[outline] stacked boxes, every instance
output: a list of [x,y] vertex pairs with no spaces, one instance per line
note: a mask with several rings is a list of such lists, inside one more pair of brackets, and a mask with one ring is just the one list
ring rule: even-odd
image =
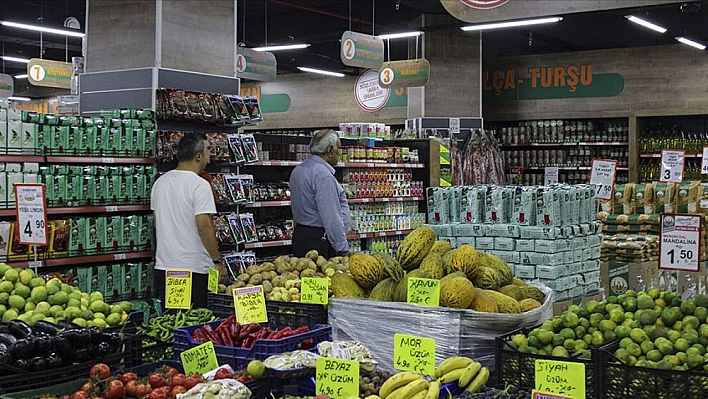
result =
[[149,297],[154,291],[153,286],[153,278],[154,262],[138,262],[136,263],[126,263],[80,267],[76,268],[77,282],[77,287],[84,292],[100,291],[104,296],[107,301],[123,300],[125,299]]

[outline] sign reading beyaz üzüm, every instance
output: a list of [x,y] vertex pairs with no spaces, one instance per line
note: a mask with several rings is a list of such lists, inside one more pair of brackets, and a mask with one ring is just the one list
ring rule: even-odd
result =
[[430,74],[430,63],[425,59],[416,59],[412,60],[393,61],[384,63],[379,70],[379,85],[384,88],[412,87],[423,86],[427,84]]
[[512,101],[569,98],[598,97],[613,97],[623,93],[625,82],[623,76],[617,73],[593,73],[593,64],[576,65],[530,66],[521,72],[513,68],[488,70],[483,72],[482,81],[483,99],[490,101]]
[[259,81],[271,81],[275,80],[277,72],[277,64],[275,56],[272,52],[258,52],[248,48],[238,47],[235,62],[235,67],[236,75],[240,78]]
[[343,64],[356,67],[378,69],[383,64],[384,58],[384,45],[383,40],[378,37],[350,31],[345,31],[341,38],[340,57]]

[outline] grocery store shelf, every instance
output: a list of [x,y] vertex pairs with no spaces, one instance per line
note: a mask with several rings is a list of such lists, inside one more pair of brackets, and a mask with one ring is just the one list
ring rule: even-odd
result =
[[261,248],[272,247],[287,246],[292,245],[292,240],[279,240],[275,241],[259,242],[253,242],[244,244],[245,249]]
[[302,162],[298,161],[280,161],[274,160],[276,161],[259,161],[252,163],[240,165],[241,166],[283,166],[292,167],[297,166]]
[[[146,211],[150,211],[150,206],[145,204],[146,205],[118,205],[96,206],[64,207],[47,208],[47,214],[52,215],[86,214],[114,212],[125,212]],[[0,209],[0,217],[16,216],[16,209],[12,208],[10,209]]]
[[16,155],[8,154],[4,154],[0,156],[0,163],[22,163],[26,162],[33,163],[40,163],[44,162],[44,156],[26,155],[22,155],[18,154]]
[[289,206],[291,205],[291,201],[287,200],[282,200],[284,201],[261,201],[250,203],[244,205],[245,208],[251,208],[272,207],[280,207]]
[[[346,200],[351,204],[366,203],[374,203],[397,202],[420,201],[424,199],[421,197],[386,197],[384,198],[350,198]],[[277,207],[291,206],[291,201],[287,200],[283,201],[263,201],[255,202],[244,205],[245,208],[254,208]]]
[[[558,171],[570,171],[587,170],[591,170],[591,167],[587,166],[558,166]],[[538,167],[508,167],[505,169],[509,170],[518,169],[536,171],[544,171],[548,167],[554,167],[552,166],[542,166]],[[627,167],[617,167],[617,171],[627,171],[630,169]]]
[[629,142],[621,141],[602,141],[600,142],[555,142],[551,143],[547,142],[531,142],[527,143],[507,144],[501,144],[500,147],[533,147],[537,146],[546,147],[573,146],[583,145],[584,146],[622,146],[629,145]]
[[[355,168],[399,168],[412,169],[425,168],[425,165],[420,163],[382,163],[360,162],[347,162],[345,163],[339,162],[336,167]],[[277,166],[292,167],[297,166],[302,162],[298,161],[279,161],[275,160],[273,161],[260,161],[248,164],[240,165],[243,166]]]
[[[640,154],[640,157],[643,158],[660,158],[661,156],[661,154]],[[702,154],[685,154],[685,158],[702,158]]]
[[87,157],[65,156],[46,156],[46,163],[80,164],[132,164],[151,165],[155,163],[154,158],[134,158],[112,157]]
[[154,254],[153,251],[141,251],[139,252],[117,253],[93,255],[70,257],[59,258],[40,260],[36,262],[32,261],[13,261],[7,262],[10,266],[23,268],[32,267],[47,267],[70,266],[81,264],[98,263],[137,259],[151,258]]
[[[351,240],[368,238],[392,236],[397,235],[406,235],[414,230],[412,228],[407,230],[383,231],[379,232],[367,233],[353,233],[347,235],[347,239]],[[246,249],[274,247],[287,246],[292,245],[292,240],[276,240],[278,241],[254,242],[243,244]]]

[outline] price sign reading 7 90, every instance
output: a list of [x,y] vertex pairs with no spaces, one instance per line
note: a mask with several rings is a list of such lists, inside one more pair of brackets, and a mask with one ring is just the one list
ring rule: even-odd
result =
[[267,311],[265,301],[263,287],[261,286],[256,286],[254,287],[248,287],[233,290],[233,296],[237,321],[242,324],[259,323],[263,323],[268,321]]

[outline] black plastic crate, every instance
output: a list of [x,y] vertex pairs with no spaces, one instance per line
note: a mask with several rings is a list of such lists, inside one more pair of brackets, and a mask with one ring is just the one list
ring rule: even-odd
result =
[[708,390],[708,372],[704,372],[704,363],[691,370],[682,371],[672,370],[665,370],[627,365],[613,355],[619,347],[619,341],[614,341],[593,351],[598,353],[599,365],[597,379],[602,382],[601,399],[631,399],[682,398],[695,398],[706,397]]
[[[275,313],[286,314],[292,314],[304,317],[298,319],[298,325],[289,325],[293,328],[306,324],[310,329],[319,324],[327,324],[328,318],[327,308],[323,305],[296,303],[298,302],[290,302],[266,300],[266,308],[269,314],[269,320],[272,316],[270,315]],[[212,310],[215,316],[225,318],[233,315],[235,311],[232,296],[223,294],[217,294],[209,293],[208,298],[207,307]]]
[[143,363],[151,363],[155,362],[166,361],[173,358],[173,347],[172,343],[159,342],[155,341],[155,343],[150,344],[146,345],[143,343],[141,350],[141,358]]
[[498,387],[509,385],[529,391],[535,388],[535,361],[540,359],[560,361],[572,363],[581,363],[585,365],[586,399],[601,399],[597,388],[598,380],[597,376],[599,364],[597,351],[591,351],[591,359],[584,359],[572,357],[558,357],[519,352],[515,347],[509,344],[513,336],[517,334],[527,335],[536,327],[518,329],[501,336],[496,337],[495,360],[496,368],[494,378]]

